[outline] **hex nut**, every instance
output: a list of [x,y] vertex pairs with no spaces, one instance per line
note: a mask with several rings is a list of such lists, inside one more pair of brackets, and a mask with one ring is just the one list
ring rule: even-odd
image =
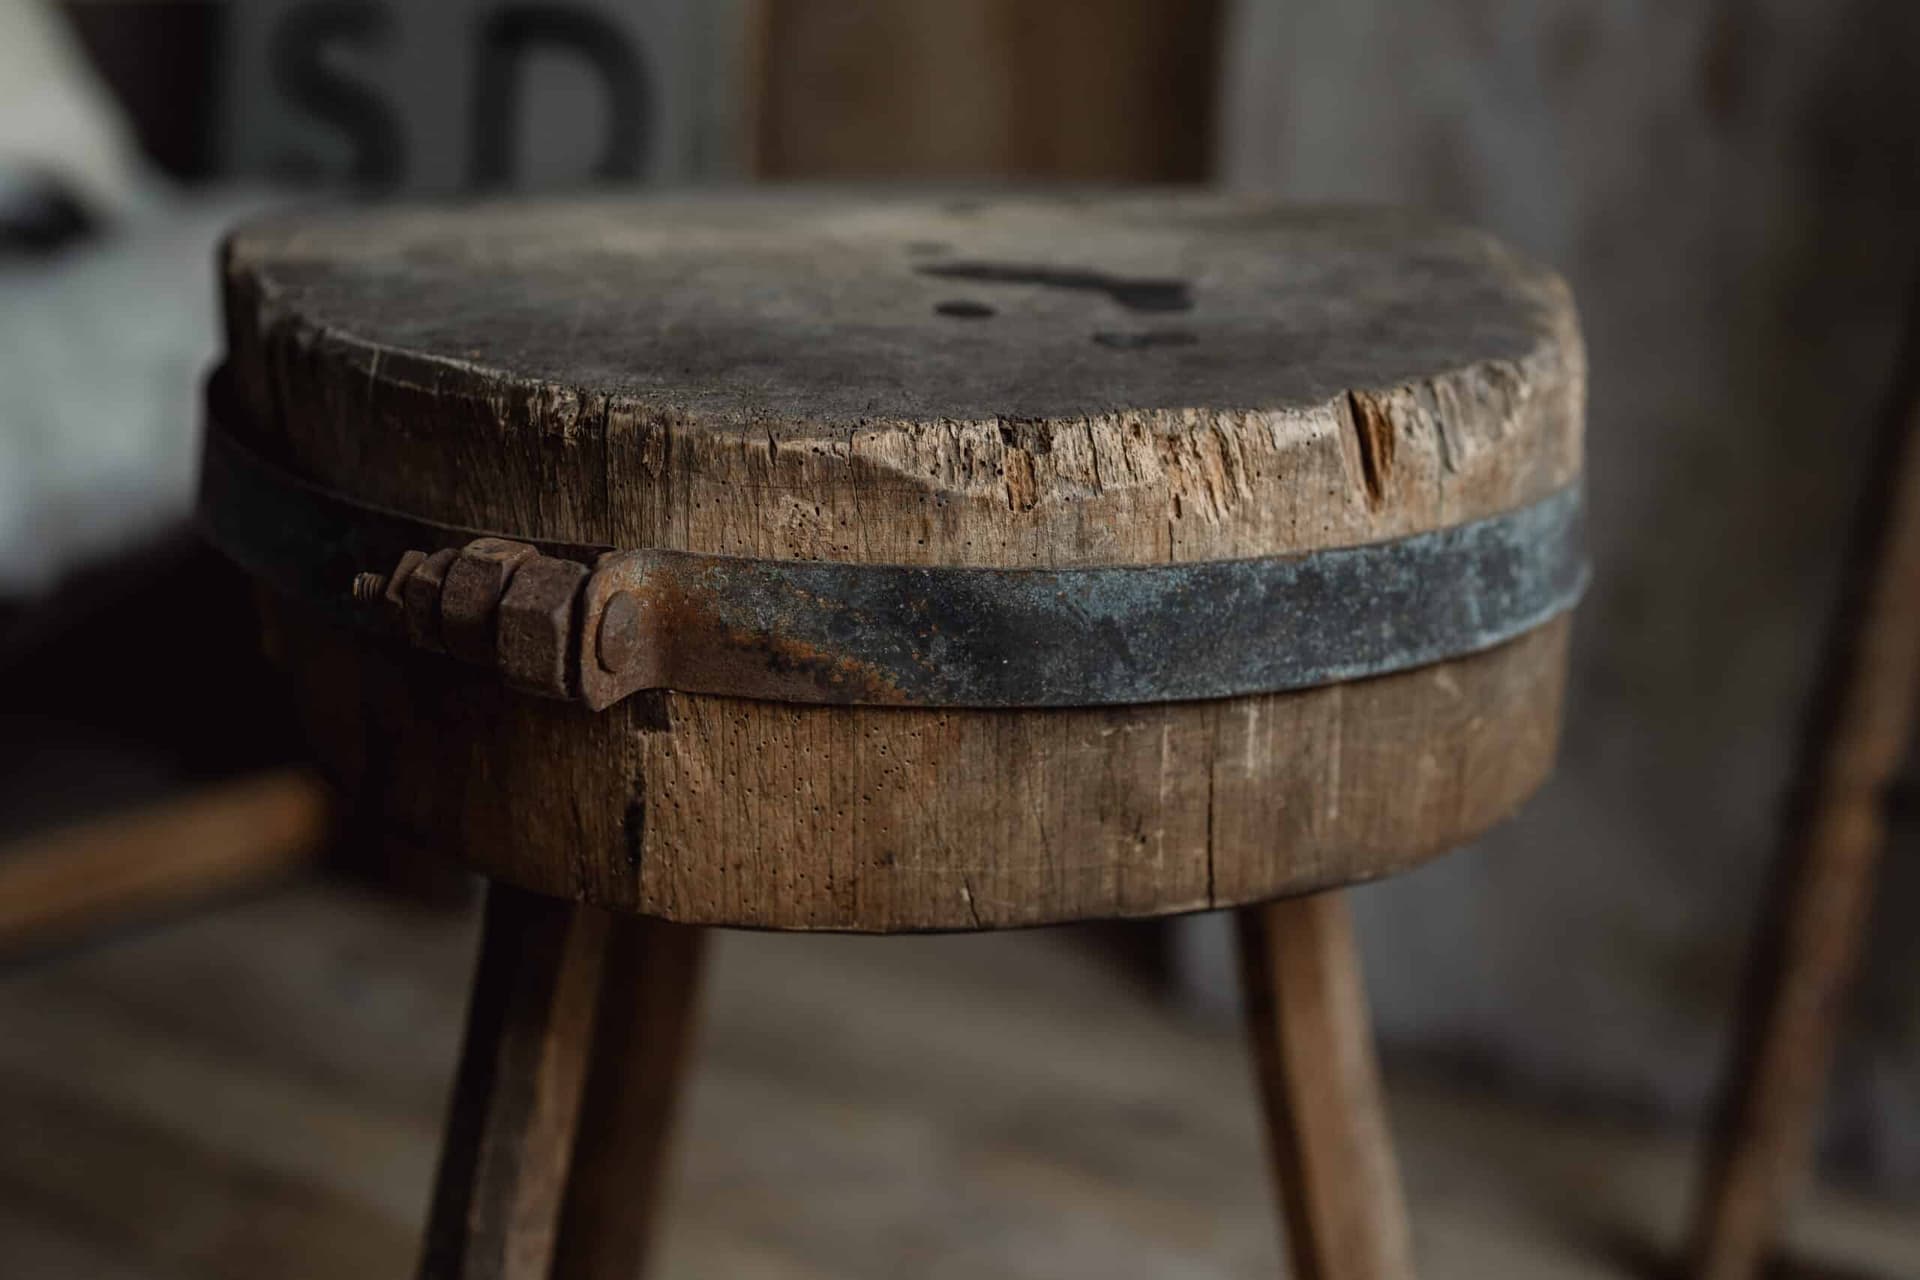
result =
[[499,607],[497,630],[497,661],[506,680],[515,687],[538,694],[563,699],[571,696],[574,623],[578,598],[589,572],[585,566],[570,560],[540,556],[524,562],[509,582]]
[[460,660],[479,665],[492,665],[495,660],[498,609],[508,584],[519,568],[538,554],[530,544],[489,537],[474,540],[461,548],[448,568],[440,595],[441,635],[447,651]]
[[411,643],[417,647],[436,652],[445,651],[442,639],[440,606],[442,589],[447,572],[459,553],[452,549],[443,549],[426,556],[401,585],[406,630]]

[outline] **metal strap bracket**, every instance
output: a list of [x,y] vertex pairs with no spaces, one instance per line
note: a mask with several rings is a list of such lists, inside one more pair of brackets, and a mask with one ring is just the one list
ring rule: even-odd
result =
[[1188,563],[1047,569],[893,565],[756,559],[551,542],[446,526],[362,503],[311,484],[248,451],[215,424],[208,425],[200,513],[210,540],[248,571],[335,616],[498,671],[516,687],[602,709],[641,689],[665,689],[806,703],[1006,708],[1140,704],[1275,692],[1379,675],[1484,650],[1521,635],[1574,606],[1587,583],[1577,484],[1512,512],[1389,541],[1291,555]]

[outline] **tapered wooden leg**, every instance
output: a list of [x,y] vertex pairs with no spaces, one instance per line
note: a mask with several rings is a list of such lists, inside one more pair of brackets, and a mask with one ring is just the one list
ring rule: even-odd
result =
[[586,1076],[594,1019],[611,919],[601,911],[495,884],[490,886],[463,1053],[457,1071],[420,1273],[424,1280],[543,1280],[549,1274]]
[[643,1273],[665,1169],[676,1096],[688,1054],[697,999],[705,930],[646,919],[617,919],[608,950],[585,1112],[588,1117],[576,1146],[554,1272],[556,1280],[635,1280]]
[[1884,835],[1883,796],[1913,740],[1920,685],[1920,286],[1911,299],[1899,378],[1869,464],[1869,485],[1855,530],[1845,595],[1830,625],[1822,682],[1796,767],[1799,792],[1785,822],[1783,860],[1754,963],[1735,1055],[1693,1224],[1690,1265],[1697,1280],[1754,1280],[1772,1250],[1787,1201],[1804,1173],[1845,996],[1867,929]]
[[1243,992],[1257,1084],[1267,1120],[1270,1156],[1284,1215],[1294,1280],[1411,1280],[1413,1272],[1408,1221],[1383,1107],[1378,1071],[1350,916],[1344,895],[1329,892],[1238,910]]
[[1878,818],[1862,812],[1831,815],[1817,826],[1780,889],[1750,983],[1754,984],[1716,1129],[1710,1141],[1702,1193],[1695,1208],[1690,1270],[1694,1280],[1757,1280],[1776,1245],[1789,1198],[1803,1178],[1847,990],[1868,924],[1880,835]]

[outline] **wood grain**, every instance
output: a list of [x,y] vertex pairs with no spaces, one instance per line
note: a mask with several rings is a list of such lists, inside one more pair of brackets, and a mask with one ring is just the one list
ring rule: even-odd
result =
[[[1198,560],[1353,545],[1510,510],[1578,479],[1585,368],[1572,306],[1558,279],[1482,236],[1391,212],[1296,210],[1225,195],[864,197],[800,189],[767,195],[545,202],[302,217],[241,232],[225,260],[230,357],[258,446],[318,480],[433,518],[535,535],[732,554],[871,562],[1062,566]],[[671,694],[632,700],[601,716],[500,694],[470,673],[349,643],[283,616],[282,632],[332,767],[401,829],[520,886],[683,922],[870,931],[993,927],[1223,906],[1385,874],[1465,840],[1513,809],[1547,772],[1557,729],[1565,630],[1559,623],[1495,651],[1358,685],[1215,703],[1018,713],[809,707]],[[980,302],[993,316],[955,320],[937,309],[955,297]],[[1155,306],[1184,295],[1190,311],[1142,311],[1139,286]]]
[[1254,1049],[1256,1084],[1267,1122],[1269,1150],[1287,1229],[1287,1241],[1294,1280],[1412,1280],[1414,1272],[1407,1216],[1385,1115],[1372,1035],[1349,910],[1342,894],[1330,891],[1237,911],[1247,1029]]
[[644,1272],[663,1196],[678,1089],[690,1052],[705,940],[704,930],[647,919],[615,921],[607,954],[581,1130],[575,1146],[553,1273],[557,1280],[635,1280]]
[[480,952],[419,1275],[425,1280],[544,1280],[549,1274],[588,1067],[609,919],[599,911],[493,884],[489,890]]

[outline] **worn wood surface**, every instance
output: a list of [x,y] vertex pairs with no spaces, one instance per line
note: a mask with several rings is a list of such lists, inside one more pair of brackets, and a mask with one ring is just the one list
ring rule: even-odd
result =
[[1256,1088],[1266,1119],[1269,1153],[1286,1227],[1294,1280],[1413,1280],[1410,1228],[1386,1117],[1351,917],[1343,894],[1332,891],[1241,909],[1237,914],[1247,1028],[1253,1049]]
[[558,1280],[636,1280],[642,1274],[655,1234],[678,1098],[696,1022],[702,952],[708,935],[702,929],[644,919],[616,919],[608,944],[590,1068],[552,1275]]
[[610,918],[599,911],[497,885],[490,887],[464,1043],[455,1080],[419,1276],[424,1280],[545,1280],[549,1276],[588,1069]]
[[1886,835],[1885,795],[1912,743],[1920,691],[1920,290],[1915,290],[1898,375],[1872,457],[1842,605],[1833,617],[1824,666],[1797,765],[1773,899],[1759,936],[1735,1055],[1694,1224],[1691,1265],[1698,1280],[1755,1280],[1780,1237],[1782,1215],[1804,1172],[1847,993],[1871,915],[1876,872]]
[[[1198,195],[866,198],[793,190],[757,197],[695,196],[310,215],[241,232],[226,256],[230,356],[257,443],[313,478],[427,517],[537,535],[734,554],[879,562],[1062,566],[1207,559],[1352,545],[1492,514],[1538,498],[1578,477],[1585,363],[1570,302],[1556,278],[1481,236],[1382,211],[1291,211],[1256,200]],[[1389,873],[1465,840],[1511,810],[1546,774],[1557,730],[1565,627],[1556,624],[1499,650],[1362,684],[1216,703],[1021,713],[807,707],[677,695],[637,698],[600,717],[499,692],[453,665],[378,652],[296,624],[283,628],[332,764],[400,827],[518,885],[685,922],[869,930],[990,927],[1223,906]]]

